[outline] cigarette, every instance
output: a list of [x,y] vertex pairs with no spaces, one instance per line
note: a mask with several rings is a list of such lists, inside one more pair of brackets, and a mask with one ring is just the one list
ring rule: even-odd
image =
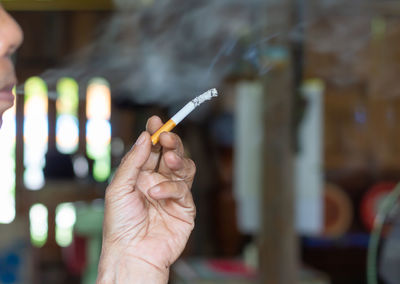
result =
[[170,119],[163,125],[151,136],[152,144],[155,145],[158,143],[160,134],[163,132],[169,132],[177,125],[187,116],[202,103],[211,99],[218,96],[217,89],[213,88],[198,96],[189,102]]

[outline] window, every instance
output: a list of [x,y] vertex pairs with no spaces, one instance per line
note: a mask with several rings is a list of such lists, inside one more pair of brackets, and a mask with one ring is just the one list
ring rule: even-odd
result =
[[87,91],[87,106],[86,110],[87,120],[86,132],[87,148],[87,156],[94,160],[93,171],[93,176],[96,181],[101,182],[106,181],[110,174],[111,170],[111,149],[110,145],[111,137],[111,126],[110,122],[111,110],[111,98],[109,85],[103,78],[95,78],[90,81]]
[[62,78],[57,85],[57,91],[58,97],[56,103],[57,116],[56,127],[56,146],[58,151],[65,154],[74,154],[78,148],[79,140],[79,123],[78,116],[79,94],[79,87],[75,80],[68,78]]
[[24,117],[24,164],[25,168],[24,175],[24,183],[27,189],[32,190],[39,190],[44,186],[45,182],[43,170],[45,165],[45,154],[47,153],[48,131],[48,107],[47,88],[44,81],[38,77],[33,77],[26,81],[25,86]]
[[2,181],[2,185],[0,188],[0,223],[11,223],[15,217],[15,156],[16,134],[15,104],[14,107],[6,111],[3,115],[3,124],[0,133],[0,180]]
[[76,211],[74,205],[71,203],[63,203],[58,205],[56,209],[56,240],[57,244],[63,247],[67,247],[72,243],[73,237],[73,228],[76,221]]
[[[111,173],[111,126],[110,122],[111,112],[111,94],[108,82],[102,78],[94,78],[88,84],[86,91],[86,117],[80,117],[79,108],[79,86],[73,78],[61,78],[57,84],[57,96],[54,110],[49,102],[47,87],[44,81],[38,77],[32,77],[26,81],[25,86],[23,132],[24,148],[24,186],[30,190],[41,190],[45,184],[44,168],[46,163],[45,156],[48,150],[49,133],[55,133],[55,146],[58,152],[72,155],[74,170],[77,177],[85,177],[88,172],[88,162],[84,155],[93,160],[93,170],[91,174],[96,182],[106,182]],[[10,111],[7,120],[7,128],[3,129],[3,135],[14,138],[5,143],[9,146],[2,148],[9,154],[4,157],[10,157],[7,163],[9,170],[2,173],[13,177],[2,180],[12,180],[13,184],[9,185],[8,189],[0,192],[0,197],[5,196],[0,202],[7,202],[8,206],[0,206],[0,210],[7,210],[8,214],[0,214],[0,222],[11,222],[15,215],[15,161],[15,129],[15,114]],[[55,214],[56,222],[56,242],[61,246],[67,246],[72,242],[74,225],[76,220],[75,208],[73,203],[62,203],[57,206]],[[43,201],[44,204],[34,204],[29,211],[30,220],[31,240],[34,245],[39,247],[44,245],[47,240],[48,224],[48,215],[53,216],[52,212],[48,212],[47,205],[51,208],[55,208]],[[79,152],[79,123],[80,119],[86,119],[86,153]],[[49,108],[57,114],[55,124],[55,129],[49,129]],[[9,132],[14,132],[11,136]]]
[[30,209],[29,215],[30,223],[30,227],[31,241],[33,245],[39,247],[43,246],[46,242],[48,233],[48,211],[46,207],[42,204],[34,204]]

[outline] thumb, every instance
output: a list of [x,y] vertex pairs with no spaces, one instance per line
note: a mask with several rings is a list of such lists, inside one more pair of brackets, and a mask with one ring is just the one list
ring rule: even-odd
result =
[[148,132],[143,132],[139,137],[136,142],[132,148],[125,156],[122,160],[120,165],[109,187],[109,191],[120,190],[125,190],[127,189],[132,190],[136,184],[136,182],[142,167],[148,159],[151,152],[151,145],[150,136]]

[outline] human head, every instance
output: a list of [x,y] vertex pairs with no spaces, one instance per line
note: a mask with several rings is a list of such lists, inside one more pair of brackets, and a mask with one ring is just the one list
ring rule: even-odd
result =
[[12,89],[16,82],[16,78],[13,64],[11,60],[11,56],[21,44],[23,39],[23,34],[19,26],[4,9],[0,3],[0,125],[1,127],[2,118],[1,118],[3,114],[8,108],[12,107],[14,101],[14,97],[12,93]]

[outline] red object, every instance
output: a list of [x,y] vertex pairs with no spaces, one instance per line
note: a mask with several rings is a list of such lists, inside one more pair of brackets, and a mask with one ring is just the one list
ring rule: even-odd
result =
[[373,228],[375,220],[379,207],[381,203],[384,199],[394,188],[396,184],[392,182],[381,182],[372,186],[367,192],[362,199],[360,208],[361,218],[364,224],[370,232]]
[[74,235],[73,241],[71,245],[63,249],[63,253],[65,262],[69,272],[73,275],[82,275],[83,272],[86,266],[86,252],[87,242],[86,238],[82,236]]
[[209,260],[208,263],[209,268],[215,271],[216,272],[229,275],[235,275],[247,277],[254,277],[256,274],[255,270],[247,266],[242,262],[244,261],[236,260],[226,260],[220,259],[222,260]]
[[347,193],[343,189],[337,185],[329,183],[325,184],[324,197],[324,224],[323,235],[327,237],[331,237],[335,238],[343,236],[349,229],[353,221],[353,208],[351,200]]

